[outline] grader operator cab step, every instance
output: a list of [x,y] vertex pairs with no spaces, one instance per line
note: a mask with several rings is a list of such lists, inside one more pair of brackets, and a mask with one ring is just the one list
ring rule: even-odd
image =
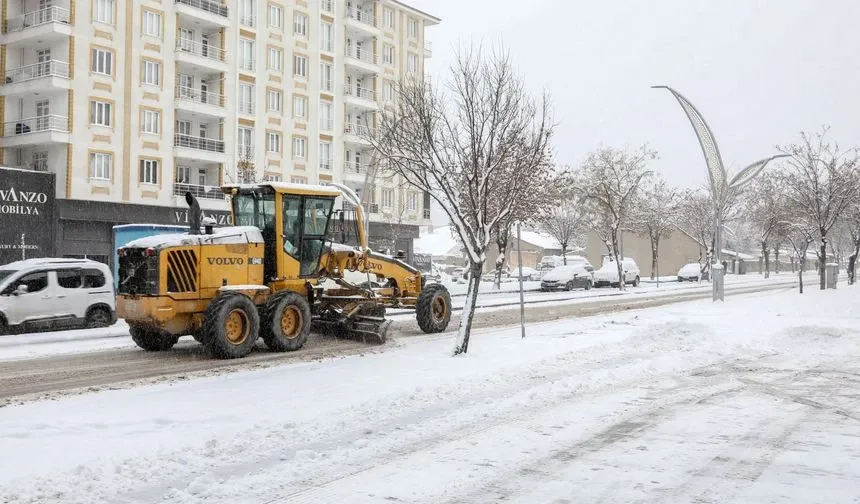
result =
[[[418,326],[427,334],[446,330],[451,316],[450,295],[441,284],[427,284],[420,271],[397,258],[375,253],[368,248],[362,206],[356,193],[343,185],[317,186],[269,182],[249,185],[224,185],[221,190],[230,197],[234,226],[220,228],[202,227],[200,207],[192,194],[185,194],[190,206],[188,233],[152,236],[133,241],[118,250],[119,262],[117,313],[129,323],[134,341],[146,351],[168,351],[182,335],[194,335],[215,358],[239,358],[253,351],[260,337],[271,351],[296,351],[304,346],[312,327],[344,337],[380,344],[387,340],[391,322],[385,318],[385,308],[415,309]],[[367,285],[357,286],[343,280],[346,272],[360,272],[368,277]],[[344,212],[333,210],[337,197],[352,206],[354,217],[346,218]],[[321,285],[330,279],[339,285],[328,289]]]

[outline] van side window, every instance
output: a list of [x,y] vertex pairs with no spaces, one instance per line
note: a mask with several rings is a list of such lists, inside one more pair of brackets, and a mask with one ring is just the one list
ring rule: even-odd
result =
[[104,286],[106,282],[104,274],[100,271],[95,269],[83,269],[84,284],[84,288],[99,288]]
[[47,272],[36,272],[25,275],[13,282],[3,291],[2,295],[10,295],[21,285],[26,285],[28,293],[32,293],[40,291],[46,288],[48,284],[48,279]]
[[75,289],[81,287],[81,271],[78,269],[60,269],[56,271],[58,284],[63,288],[68,289]]

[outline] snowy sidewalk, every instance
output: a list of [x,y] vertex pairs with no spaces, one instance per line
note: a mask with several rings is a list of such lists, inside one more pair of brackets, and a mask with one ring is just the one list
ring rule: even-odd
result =
[[518,328],[475,333],[469,356],[450,358],[451,336],[416,339],[388,352],[246,372],[179,383],[113,391],[0,409],[0,478],[0,502],[350,503],[625,502],[855,502],[860,496],[860,403],[858,399],[860,290],[845,287],[837,291],[736,296],[717,306],[707,300],[614,315],[532,325],[527,340],[520,340]]

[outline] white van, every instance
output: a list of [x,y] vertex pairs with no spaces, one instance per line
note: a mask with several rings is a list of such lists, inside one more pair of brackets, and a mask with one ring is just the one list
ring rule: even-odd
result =
[[110,269],[106,264],[84,259],[41,258],[14,262],[0,267],[0,334],[12,332],[27,332],[88,327],[105,327],[116,323],[114,283]]

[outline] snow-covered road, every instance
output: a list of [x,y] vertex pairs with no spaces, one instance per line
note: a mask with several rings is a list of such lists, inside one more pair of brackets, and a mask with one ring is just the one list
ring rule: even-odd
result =
[[516,328],[479,331],[467,356],[451,358],[451,338],[415,338],[390,351],[174,383],[105,392],[0,408],[0,502],[348,503],[621,502],[856,502],[860,497],[860,381],[859,298],[853,287],[833,291],[786,292],[729,297],[724,305],[698,301],[618,314],[532,325],[524,341]]

